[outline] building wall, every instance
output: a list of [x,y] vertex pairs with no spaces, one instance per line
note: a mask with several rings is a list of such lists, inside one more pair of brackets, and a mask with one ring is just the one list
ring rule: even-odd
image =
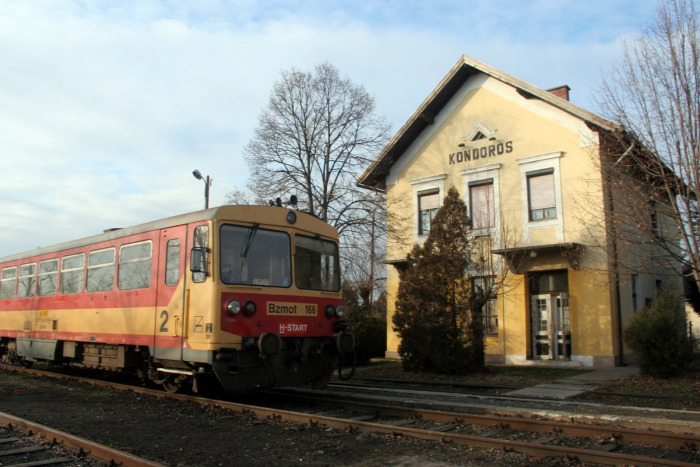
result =
[[[510,248],[569,243],[586,244],[586,250],[580,259],[579,269],[574,269],[564,256],[549,250],[535,257],[527,257],[518,265],[519,273],[512,274],[500,256],[496,257],[499,278],[506,277],[503,293],[498,297],[498,336],[486,336],[487,359],[494,362],[525,363],[532,354],[530,302],[527,273],[535,271],[568,270],[568,286],[571,327],[571,359],[583,365],[614,365],[616,352],[615,310],[616,300],[612,285],[607,252],[595,246],[605,242],[605,227],[593,218],[601,212],[603,204],[602,181],[595,161],[598,156],[597,135],[582,121],[537,99],[528,99],[506,84],[482,74],[469,79],[434,121],[393,166],[387,181],[388,205],[401,228],[403,237],[389,240],[387,249],[389,261],[404,259],[414,242],[422,242],[427,237],[418,235],[416,200],[421,191],[439,189],[441,199],[451,186],[457,187],[469,207],[469,183],[483,176],[493,178],[496,203],[496,226],[488,232],[495,237],[495,248]],[[526,173],[551,167],[555,171],[556,219],[529,222]],[[387,356],[396,356],[399,342],[391,326],[399,280],[397,271],[391,265],[388,269],[388,322]],[[465,137],[480,131],[487,137],[477,141],[463,141]],[[472,157],[466,161],[465,153],[468,149]],[[582,209],[582,206],[595,206],[599,209]],[[479,157],[473,158],[475,149]]]

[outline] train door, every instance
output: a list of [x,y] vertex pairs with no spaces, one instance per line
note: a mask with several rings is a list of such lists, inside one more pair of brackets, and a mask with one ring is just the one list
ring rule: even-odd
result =
[[159,246],[159,259],[157,285],[157,304],[155,320],[155,348],[153,356],[157,358],[172,360],[181,360],[186,331],[185,282],[187,278],[185,272],[187,236],[186,226],[177,226],[161,230]]

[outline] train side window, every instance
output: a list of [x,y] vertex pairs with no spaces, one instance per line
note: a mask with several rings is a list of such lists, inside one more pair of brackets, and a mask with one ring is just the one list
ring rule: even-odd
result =
[[144,288],[148,288],[151,284],[152,264],[152,241],[148,241],[125,245],[120,248],[118,280],[118,286],[120,290],[128,290]]
[[3,269],[0,278],[0,299],[6,299],[13,298],[15,293],[15,289],[17,280],[17,266],[9,267]]
[[193,247],[190,264],[190,268],[192,271],[192,278],[194,282],[203,282],[206,280],[208,267],[208,248],[209,244],[208,239],[209,233],[209,229],[207,225],[201,225],[196,227],[194,232]]
[[165,284],[168,286],[172,286],[177,285],[179,277],[180,249],[180,239],[172,239],[167,242],[166,251],[165,278]]
[[56,295],[58,274],[58,259],[52,259],[39,262],[38,285],[38,296],[49,296]]
[[116,252],[115,248],[109,248],[90,252],[88,256],[87,281],[86,288],[87,292],[101,292],[113,290],[115,271],[115,260]]
[[77,255],[67,256],[62,259],[62,263],[60,279],[60,294],[76,294],[82,292],[84,277],[85,255],[82,253]]
[[17,291],[17,298],[25,298],[34,296],[36,287],[36,264],[34,263],[28,264],[20,265],[19,270],[19,279]]

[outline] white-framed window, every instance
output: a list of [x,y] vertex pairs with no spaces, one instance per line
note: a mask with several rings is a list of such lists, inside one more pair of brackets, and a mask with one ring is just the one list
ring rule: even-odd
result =
[[150,287],[152,272],[152,242],[150,240],[121,246],[119,254],[118,279],[118,286],[119,290],[130,290]]
[[413,187],[414,203],[414,234],[416,238],[422,241],[426,238],[429,233],[431,225],[442,203],[445,193],[445,184],[446,174],[414,180],[410,182]]
[[560,158],[564,156],[562,152],[554,152],[515,160],[520,166],[523,221],[525,225],[524,234],[525,245],[531,245],[531,234],[534,230],[555,227],[556,241],[560,242],[564,241],[562,196],[560,168]]
[[430,231],[431,226],[440,206],[440,193],[438,189],[434,189],[426,192],[418,193],[417,201],[418,205],[418,235],[428,235]]
[[6,299],[13,298],[15,294],[15,290],[17,281],[17,266],[13,266],[2,269],[0,280],[0,299]]
[[87,279],[86,292],[101,292],[113,290],[115,271],[116,248],[108,248],[106,249],[93,251],[89,253],[88,258]]
[[38,296],[48,296],[55,295],[56,293],[58,281],[58,258],[45,260],[39,263],[38,282],[37,292]]
[[530,172],[527,176],[528,205],[529,213],[529,221],[539,221],[547,219],[553,219],[557,217],[556,200],[554,188],[554,175],[552,169],[546,169],[542,171]]
[[19,280],[17,290],[17,298],[26,298],[34,296],[36,288],[36,263],[32,263],[21,265],[19,269]]
[[500,210],[499,199],[500,195],[499,174],[501,164],[491,164],[485,166],[459,171],[462,176],[464,191],[466,197],[465,202],[472,225],[472,230],[476,236],[491,235],[493,239],[493,244],[498,246],[499,242],[498,234],[500,226]]
[[489,229],[495,226],[495,210],[494,187],[492,178],[482,181],[470,183],[469,188],[469,212],[472,228],[476,230]]
[[81,293],[83,289],[85,261],[85,255],[81,253],[75,255],[67,256],[62,258],[60,280],[60,294],[74,294]]

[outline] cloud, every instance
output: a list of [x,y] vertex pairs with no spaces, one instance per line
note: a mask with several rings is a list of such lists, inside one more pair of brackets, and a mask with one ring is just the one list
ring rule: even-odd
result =
[[463,53],[543,88],[570,84],[574,102],[589,108],[598,71],[618,54],[619,37],[636,31],[652,12],[655,1],[594,0],[590,2],[532,1],[397,1],[372,2],[308,1],[214,1],[182,2],[117,0],[96,2],[35,0],[31,2],[1,2],[0,7],[0,166],[0,256],[99,233],[106,228],[131,225],[202,208],[203,184],[190,175],[195,168],[214,177],[211,205],[224,203],[226,193],[246,185],[248,169],[240,154],[257,126],[257,120],[281,71],[296,67],[305,71],[326,60],[376,97],[378,111],[399,128]]

